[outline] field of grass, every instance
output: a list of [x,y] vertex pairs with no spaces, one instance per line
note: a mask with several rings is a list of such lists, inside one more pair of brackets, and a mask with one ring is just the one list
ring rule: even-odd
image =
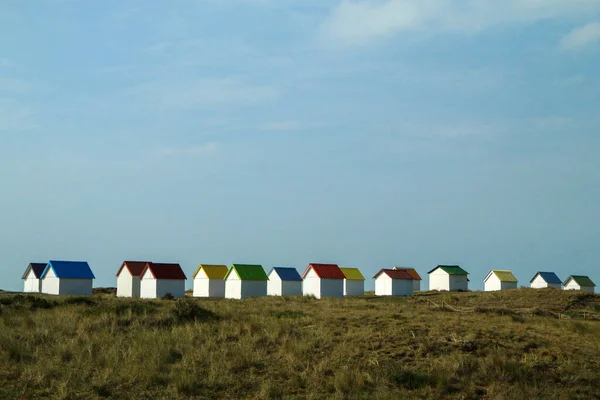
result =
[[118,299],[107,292],[88,297],[58,297],[2,293],[0,299],[0,399],[54,398],[59,399],[214,399],[578,399],[600,398],[600,296],[566,291],[521,289],[499,293],[424,293],[408,298],[378,298],[371,296],[351,299],[267,298],[238,301],[215,299],[156,300],[152,301]]

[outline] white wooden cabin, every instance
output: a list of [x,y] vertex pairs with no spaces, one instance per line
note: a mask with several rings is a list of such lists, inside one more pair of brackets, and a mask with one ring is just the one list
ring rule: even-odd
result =
[[488,274],[484,280],[484,291],[498,291],[510,289],[517,289],[518,281],[511,271],[505,270],[491,270]]
[[225,279],[225,297],[232,299],[243,299],[253,297],[263,297],[267,295],[267,287],[268,277],[261,265],[237,264],[233,264],[228,271]]
[[53,260],[48,262],[41,276],[42,284],[42,293],[57,295],[92,295],[93,283],[95,277],[87,262],[83,261],[59,261]]
[[193,297],[206,297],[225,298],[225,281],[224,279],[228,271],[228,267],[225,265],[218,265],[200,264],[195,272],[193,276]]
[[547,288],[562,289],[562,282],[556,274],[552,272],[537,272],[531,280],[530,283],[530,287],[536,289]]
[[375,281],[375,295],[380,296],[409,296],[413,294],[414,290],[414,284],[413,286],[414,277],[411,273],[404,269],[381,269],[373,278]]
[[429,290],[446,291],[468,291],[468,273],[459,266],[439,265],[430,271],[429,272]]
[[140,298],[140,277],[145,267],[150,262],[146,261],[124,261],[121,265],[116,274],[117,280],[117,297],[125,297]]
[[290,267],[273,267],[268,275],[267,294],[270,296],[303,296],[302,288],[303,282],[301,277],[296,268]]
[[185,282],[187,278],[180,265],[175,263],[151,263],[147,263],[144,269],[140,275],[140,298],[163,298],[167,293],[176,298],[180,298],[185,296]]
[[345,277],[337,264],[312,264],[309,264],[302,275],[303,281],[303,294],[306,296],[313,296],[318,299],[325,297],[332,297],[343,298],[344,294],[344,281]]
[[365,279],[364,277],[358,268],[344,268],[340,267],[340,269],[344,275],[344,296],[364,296],[364,285]]
[[43,272],[46,267],[47,263],[30,263],[27,267],[22,277],[24,281],[24,292],[33,293],[41,293],[42,289],[42,285],[41,276]]
[[588,292],[593,293],[595,292],[595,285],[593,281],[587,276],[572,275],[567,278],[567,279],[563,284],[565,290],[579,290]]

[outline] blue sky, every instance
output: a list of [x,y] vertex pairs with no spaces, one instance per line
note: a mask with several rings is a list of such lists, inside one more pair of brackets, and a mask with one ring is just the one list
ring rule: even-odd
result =
[[424,274],[437,264],[459,264],[471,273],[472,289],[482,289],[482,279],[491,268],[512,269],[523,285],[539,270],[556,271],[563,279],[571,273],[588,274],[600,282],[600,160],[600,0],[506,0],[502,2],[471,0],[390,0],[368,1],[278,0],[89,0],[20,0],[0,4],[0,255],[0,288],[19,290],[21,273],[29,262],[53,259],[88,259],[97,277],[95,286],[115,286],[114,273],[125,258],[180,263],[190,276],[198,263],[261,263],[266,267],[289,264],[302,270],[308,262],[332,262],[360,268],[370,278],[378,269],[396,265],[413,266]]

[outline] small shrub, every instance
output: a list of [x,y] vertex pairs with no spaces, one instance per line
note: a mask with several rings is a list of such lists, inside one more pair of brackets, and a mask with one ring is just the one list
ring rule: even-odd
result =
[[396,384],[409,390],[419,389],[432,384],[433,380],[431,376],[416,372],[405,369],[401,369],[393,373],[393,377],[392,381]]
[[94,391],[98,396],[102,397],[107,398],[112,396],[112,392],[110,386],[106,384],[101,384],[103,385],[95,386],[93,387]]
[[525,318],[521,315],[517,314],[511,314],[510,316],[512,320],[512,321],[522,323],[526,322]]
[[8,307],[21,308],[27,308],[31,310],[40,309],[51,309],[58,304],[54,301],[50,301],[44,298],[33,295],[15,294],[17,295],[13,295],[4,297],[0,297],[0,304]]
[[214,313],[199,306],[195,301],[187,299],[183,299],[181,300],[177,300],[171,312],[171,313],[177,323],[200,322],[218,319]]
[[167,292],[163,297],[162,295],[162,300],[173,300],[176,298],[169,292]]

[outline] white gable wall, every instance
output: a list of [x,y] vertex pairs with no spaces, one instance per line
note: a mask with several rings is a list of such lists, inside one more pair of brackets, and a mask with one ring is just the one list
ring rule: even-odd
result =
[[344,295],[347,296],[363,296],[364,294],[364,281],[360,280],[352,280],[344,279]]
[[381,273],[375,280],[375,295],[382,296],[392,296],[392,280],[386,273]]
[[51,294],[57,295],[60,294],[60,281],[56,276],[52,268],[49,268],[42,280],[42,293]]
[[270,296],[283,296],[283,282],[277,273],[273,269],[268,277],[269,279],[267,286],[267,294]]
[[486,278],[484,282],[484,290],[487,291],[497,291],[502,290],[502,283],[499,279],[494,273],[490,273]]
[[193,285],[193,297],[210,297],[210,279],[203,277],[199,277],[200,273],[194,278]]
[[32,268],[26,276],[24,280],[24,292],[36,293],[40,293],[41,291],[41,280],[35,277],[35,274]]
[[148,268],[141,277],[140,280],[140,298],[157,298],[157,286],[156,281],[152,275],[152,274]]
[[450,290],[450,276],[445,271],[439,268],[429,274],[429,290],[436,290],[440,291],[445,290],[447,291]]
[[580,290],[580,286],[574,281],[575,280],[569,279],[567,283],[564,286],[564,290]]
[[312,268],[310,268],[305,276],[303,280],[303,295],[309,296],[311,295],[317,298],[321,298],[321,285],[320,278],[316,274]]
[[236,271],[232,271],[227,277],[225,281],[225,297],[233,299],[242,299],[242,282],[237,275]]
[[[117,278],[117,297],[133,297],[134,292],[133,283],[133,278],[128,269],[125,266],[121,271]],[[137,296],[134,296],[139,298],[139,278],[137,279],[138,285]]]
[[210,297],[210,282],[203,268],[201,268],[198,272],[194,278],[193,283],[193,297]]

